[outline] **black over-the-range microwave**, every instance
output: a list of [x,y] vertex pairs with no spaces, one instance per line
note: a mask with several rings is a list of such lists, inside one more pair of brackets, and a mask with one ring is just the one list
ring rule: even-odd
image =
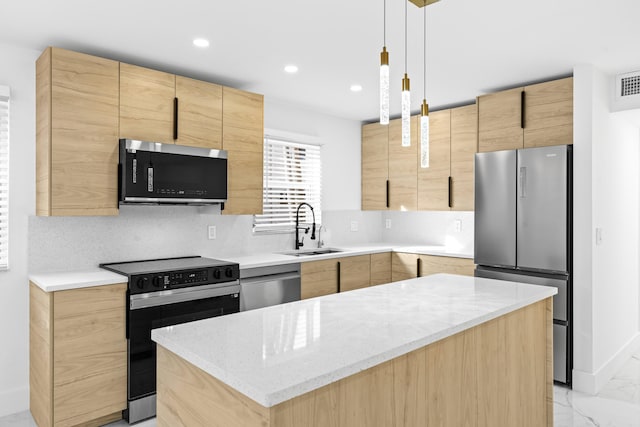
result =
[[223,150],[208,149],[127,139],[119,139],[119,204],[187,204],[200,205],[222,203],[227,200],[227,152]]

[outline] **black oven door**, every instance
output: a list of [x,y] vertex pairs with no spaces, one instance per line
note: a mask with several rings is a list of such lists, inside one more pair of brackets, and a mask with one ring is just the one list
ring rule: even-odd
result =
[[[168,291],[134,295],[130,297],[130,306],[128,322],[128,399],[133,400],[156,393],[156,344],[151,339],[151,329],[158,328],[238,312],[239,308],[239,285],[221,287],[217,284],[198,287],[181,289],[177,291]],[[148,297],[155,294],[163,294],[155,296]]]

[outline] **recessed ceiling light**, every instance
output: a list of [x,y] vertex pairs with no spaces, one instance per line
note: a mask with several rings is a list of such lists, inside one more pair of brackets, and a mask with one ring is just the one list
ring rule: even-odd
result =
[[193,40],[193,44],[198,47],[204,48],[209,46],[209,41],[205,39],[201,38],[197,38]]
[[290,64],[291,65],[286,65],[284,68],[285,72],[293,74],[294,73],[298,72],[298,68],[296,65]]
[[363,89],[361,85],[357,84],[353,84],[350,86],[350,90],[353,92],[359,92]]

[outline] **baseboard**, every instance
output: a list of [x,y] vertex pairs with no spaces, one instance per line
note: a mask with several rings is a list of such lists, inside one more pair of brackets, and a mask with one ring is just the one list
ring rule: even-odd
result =
[[640,333],[636,333],[636,335],[630,340],[614,355],[606,362],[594,373],[586,372],[574,369],[572,372],[572,388],[577,391],[595,396],[602,388],[622,367],[627,360],[640,349]]
[[11,390],[0,390],[0,417],[29,410],[29,390],[28,386],[23,387]]

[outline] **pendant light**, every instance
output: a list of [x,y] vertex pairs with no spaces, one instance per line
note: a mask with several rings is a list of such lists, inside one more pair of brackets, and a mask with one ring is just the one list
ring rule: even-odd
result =
[[402,113],[401,123],[402,125],[402,147],[409,147],[411,143],[410,126],[410,110],[411,106],[410,99],[410,83],[407,72],[407,9],[408,1],[405,0],[405,70],[404,77],[402,80],[402,103],[401,107]]
[[389,125],[389,109],[390,111],[389,102],[389,55],[386,49],[386,0],[383,0],[383,49],[380,55],[380,125]]
[[423,85],[424,95],[423,101],[421,106],[420,127],[421,131],[420,138],[420,150],[421,168],[429,168],[429,116],[428,105],[426,101],[426,49],[427,51],[426,42],[426,7],[424,7],[424,31],[423,74],[424,81]]

